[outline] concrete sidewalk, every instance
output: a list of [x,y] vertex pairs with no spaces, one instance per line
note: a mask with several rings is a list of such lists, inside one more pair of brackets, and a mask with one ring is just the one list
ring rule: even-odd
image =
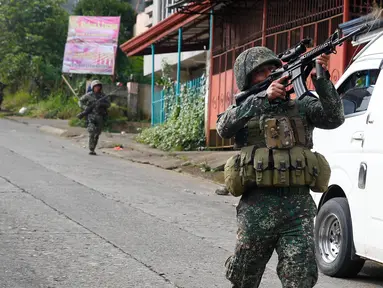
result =
[[[134,162],[152,165],[165,169],[187,173],[213,181],[222,184],[224,183],[223,170],[224,165],[227,159],[237,152],[233,151],[213,151],[167,152],[151,148],[147,145],[141,144],[135,141],[136,134],[127,134],[107,133],[103,132],[100,137],[99,143],[97,148],[98,152],[105,153]],[[7,119],[19,122],[27,125],[34,126],[42,132],[51,134],[62,137],[70,138],[84,148],[84,153],[87,153],[88,141],[87,133],[86,129],[79,127],[70,127],[67,120],[51,119],[38,119],[32,118],[11,116],[5,118]],[[114,150],[118,146],[123,146],[122,150]]]

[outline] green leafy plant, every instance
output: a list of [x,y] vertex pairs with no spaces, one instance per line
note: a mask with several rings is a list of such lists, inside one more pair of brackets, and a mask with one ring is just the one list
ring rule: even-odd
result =
[[61,5],[67,1],[63,0],[20,0],[16,1],[4,0],[0,2],[0,27],[1,31],[0,40],[0,79],[9,85],[12,94],[21,87],[28,84],[35,86],[35,89],[39,90],[39,97],[48,95],[60,80],[61,72],[62,59],[64,51],[67,32],[68,18],[69,15]]
[[56,91],[51,94],[46,99],[31,105],[28,105],[28,116],[40,118],[48,118],[69,119],[73,117],[79,113],[80,109],[75,98],[71,97],[67,97],[62,91]]
[[4,102],[2,106],[5,110],[10,110],[8,111],[16,112],[21,108],[26,105],[27,105],[32,102],[33,98],[32,98],[31,94],[24,90],[20,90],[13,94],[6,94],[4,98]]
[[165,103],[166,120],[164,124],[159,125],[143,130],[136,139],[139,142],[147,144],[153,147],[168,151],[192,150],[205,145],[204,121],[206,80],[203,76],[200,86],[189,88],[184,83],[181,87],[180,95],[176,95],[173,83],[167,72],[169,67],[163,63],[163,74],[160,81],[164,88],[165,96]]

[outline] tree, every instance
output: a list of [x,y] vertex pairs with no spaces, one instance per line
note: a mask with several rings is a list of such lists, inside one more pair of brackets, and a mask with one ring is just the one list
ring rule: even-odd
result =
[[133,36],[133,27],[135,23],[136,14],[134,10],[131,6],[127,1],[119,0],[80,0],[77,4],[74,9],[74,15],[93,16],[120,16],[121,20],[119,38],[119,43],[123,43]]
[[61,5],[66,1],[60,0],[0,0],[0,30],[2,31],[0,37],[0,77],[6,82],[14,87],[33,79],[37,85],[41,90],[48,90],[55,86],[60,76],[67,32],[68,20],[68,14]]
[[[133,35],[133,28],[135,24],[136,14],[130,3],[132,1],[122,0],[80,0],[75,7],[74,10],[74,15],[93,16],[120,16],[121,18],[119,35],[118,46],[130,39]],[[134,78],[140,82],[147,82],[143,76],[143,61],[142,57],[135,57],[127,58],[125,54],[119,49],[117,49],[116,66],[117,81],[126,82],[133,73]]]

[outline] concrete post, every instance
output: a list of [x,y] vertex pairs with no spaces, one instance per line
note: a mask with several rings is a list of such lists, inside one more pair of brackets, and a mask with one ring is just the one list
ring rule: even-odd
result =
[[132,82],[128,82],[127,85],[127,91],[128,89],[127,98],[127,105],[129,118],[136,119],[137,119],[138,113],[138,83]]

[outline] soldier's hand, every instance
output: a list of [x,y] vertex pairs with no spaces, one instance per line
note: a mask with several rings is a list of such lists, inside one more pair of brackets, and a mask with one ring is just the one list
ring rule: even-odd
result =
[[278,98],[285,99],[286,95],[286,91],[285,87],[283,83],[289,78],[288,76],[284,76],[272,82],[268,88],[266,92],[268,97],[268,100],[271,101]]
[[[328,63],[330,59],[330,55],[324,54],[322,54],[316,58],[316,62],[321,65],[325,72],[326,71],[328,70]],[[311,74],[312,76],[316,76],[316,70],[314,67],[311,72]]]

